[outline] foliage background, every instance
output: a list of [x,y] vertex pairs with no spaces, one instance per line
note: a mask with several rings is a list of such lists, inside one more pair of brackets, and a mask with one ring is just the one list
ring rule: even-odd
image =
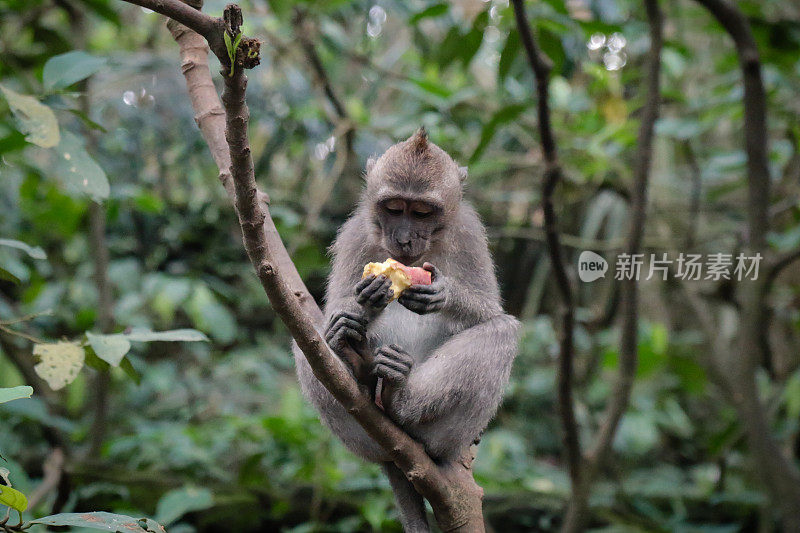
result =
[[[113,321],[110,330],[194,328],[208,335],[209,343],[133,343],[128,371],[111,368],[107,420],[97,425],[97,371],[87,367],[63,392],[36,391],[33,398],[0,405],[0,450],[15,486],[29,494],[42,476],[42,462],[53,446],[67,447],[64,482],[28,514],[102,509],[155,518],[176,531],[399,531],[387,484],[376,467],[359,462],[331,437],[299,394],[288,347],[289,336],[271,310],[244,254],[233,211],[216,179],[216,169],[194,124],[174,45],[159,16],[120,2],[102,0],[0,1],[0,85],[37,98],[55,111],[62,137],[74,134],[111,183],[104,207]],[[538,196],[542,164],[537,138],[532,83],[507,2],[243,1],[246,33],[264,38],[263,65],[250,73],[251,139],[259,184],[270,194],[275,221],[309,289],[320,300],[328,267],[326,249],[357,197],[364,160],[425,124],[434,141],[470,168],[467,194],[487,224],[508,310],[523,320],[524,337],[504,405],[484,437],[475,474],[486,491],[486,515],[495,531],[555,530],[568,492],[555,410],[556,294],[549,277]],[[770,503],[756,482],[738,419],[702,367],[706,340],[668,283],[645,281],[637,377],[631,404],[614,443],[614,461],[593,493],[593,528],[618,531],[766,531],[773,527]],[[551,103],[567,181],[556,199],[571,266],[582,248],[613,252],[623,238],[647,39],[642,6],[629,0],[548,0],[528,5],[544,51],[555,61]],[[661,3],[666,15],[662,117],[659,121],[645,247],[649,253],[736,252],[742,241],[745,193],[740,74],[732,44],[706,12],[689,0]],[[43,248],[47,259],[35,259],[15,248],[0,246],[0,266],[20,282],[0,281],[0,321],[53,311],[9,327],[44,340],[75,339],[101,330],[88,197],[46,149],[27,143],[5,101],[0,106],[0,236]],[[762,55],[768,102],[773,194],[771,245],[781,251],[800,246],[800,7],[777,0],[739,2],[751,21]],[[770,299],[771,360],[763,362],[759,377],[775,435],[796,461],[800,453],[800,354],[799,269],[792,267],[780,277]],[[579,423],[591,429],[603,409],[617,355],[614,280],[580,285],[577,340]],[[89,79],[58,88],[42,83],[46,60],[78,48],[102,59]],[[34,361],[30,341],[0,330],[0,388],[24,384],[18,360]],[[704,287],[710,297],[725,300],[726,284]],[[218,15],[224,3],[210,0],[203,10]],[[100,428],[99,450],[92,450],[92,428]],[[311,55],[318,57],[325,76],[314,69]]]

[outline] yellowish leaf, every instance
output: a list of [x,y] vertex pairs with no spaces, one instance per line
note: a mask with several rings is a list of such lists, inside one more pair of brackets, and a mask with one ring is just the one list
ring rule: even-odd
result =
[[59,129],[56,117],[51,108],[41,103],[34,97],[17,93],[1,85],[0,89],[5,97],[12,111],[18,120],[20,129],[26,136],[27,141],[45,148],[52,148],[59,144],[60,139]]
[[0,485],[0,504],[8,506],[21,513],[27,509],[28,502],[26,497],[22,492],[7,486]]
[[85,354],[83,349],[78,343],[62,341],[56,343],[36,344],[32,353],[42,361],[33,368],[37,374],[44,379],[53,390],[59,390],[74,381],[84,364]]

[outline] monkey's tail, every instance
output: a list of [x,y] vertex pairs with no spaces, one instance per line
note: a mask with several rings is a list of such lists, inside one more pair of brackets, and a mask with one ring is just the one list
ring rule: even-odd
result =
[[390,482],[394,495],[396,504],[399,512],[402,525],[406,533],[429,533],[430,531],[426,515],[424,500],[405,476],[392,462],[383,463],[383,468]]

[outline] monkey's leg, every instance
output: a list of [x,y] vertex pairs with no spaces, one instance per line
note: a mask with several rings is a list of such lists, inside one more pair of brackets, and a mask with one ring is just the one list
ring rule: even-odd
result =
[[319,413],[322,421],[345,445],[351,452],[364,459],[375,462],[382,462],[388,460],[387,454],[367,434],[364,430],[346,410],[315,377],[309,363],[294,341],[292,346],[298,378],[305,397],[312,403]]
[[384,471],[389,479],[394,495],[396,504],[400,517],[401,523],[406,533],[427,533],[430,531],[426,515],[424,500],[405,476],[392,462],[385,462],[383,466]]
[[[462,450],[469,446],[490,421],[501,401],[504,388],[507,383],[512,363],[517,351],[517,335],[518,323],[512,316],[500,315],[492,319],[467,329],[451,337],[424,360],[413,365],[406,377],[391,384],[387,412],[408,432],[423,443],[434,458],[454,461]],[[391,356],[392,350],[382,350],[382,356]],[[401,370],[401,360],[395,367]]]

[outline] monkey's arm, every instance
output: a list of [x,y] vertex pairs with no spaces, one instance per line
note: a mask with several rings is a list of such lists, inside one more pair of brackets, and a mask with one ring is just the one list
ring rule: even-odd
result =
[[[462,331],[449,339],[423,362],[412,365],[404,378],[398,378],[397,370],[401,375],[408,362],[402,358],[386,362],[387,375],[395,378],[389,386],[386,405],[387,411],[405,430],[423,442],[430,453],[436,458],[454,458],[480,434],[494,414],[502,398],[503,391],[509,377],[512,362],[517,352],[517,335],[518,323],[512,316],[500,314],[487,321]],[[391,353],[379,350],[377,362]]]
[[341,228],[331,249],[333,257],[331,273],[328,280],[325,311],[326,318],[330,320],[334,315],[344,313],[356,315],[368,321],[375,317],[391,300],[391,281],[384,276],[361,278],[365,264],[373,260],[380,254],[379,250],[372,249],[367,239],[364,238],[365,215],[357,211]]

